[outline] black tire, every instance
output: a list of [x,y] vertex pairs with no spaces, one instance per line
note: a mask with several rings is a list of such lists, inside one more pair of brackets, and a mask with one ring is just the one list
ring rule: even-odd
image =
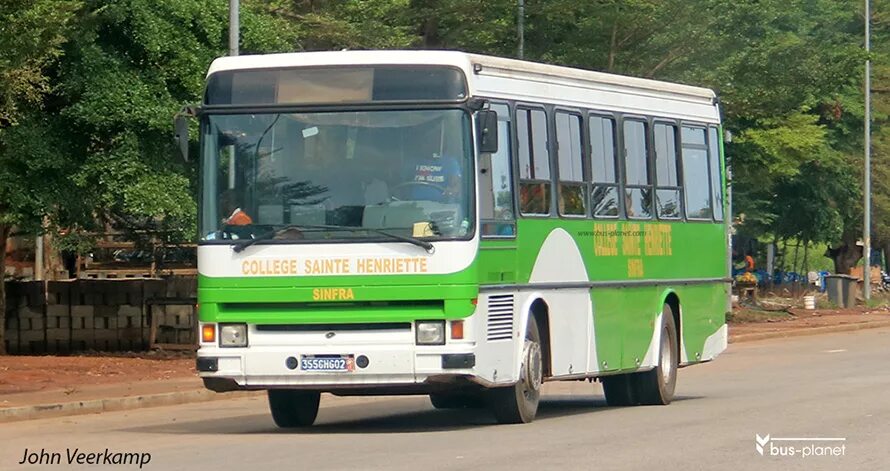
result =
[[543,365],[539,330],[535,319],[530,319],[526,333],[520,370],[520,378],[518,382],[510,387],[495,388],[488,391],[489,406],[497,421],[502,424],[510,424],[529,423],[533,421],[537,413],[543,380]]
[[675,390],[679,360],[679,347],[678,336],[672,308],[666,303],[663,307],[661,341],[657,366],[650,371],[634,374],[632,388],[640,404],[647,405],[667,405],[672,401]]
[[320,393],[315,391],[287,390],[268,390],[268,400],[272,416],[276,425],[281,428],[295,428],[312,426],[317,416],[320,399]]
[[437,393],[429,395],[430,400],[434,408],[439,409],[454,409],[479,408],[484,406],[484,401],[479,395],[464,393]]
[[637,405],[633,385],[634,381],[633,374],[618,374],[620,375],[607,376],[602,378],[602,383],[607,405],[614,407]]

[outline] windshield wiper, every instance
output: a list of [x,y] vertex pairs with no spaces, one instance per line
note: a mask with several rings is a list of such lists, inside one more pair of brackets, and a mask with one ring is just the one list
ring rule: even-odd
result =
[[252,239],[248,239],[242,242],[237,242],[233,243],[233,250],[238,253],[259,242],[272,239],[279,233],[288,229],[317,229],[343,231],[357,232],[366,231],[385,236],[400,241],[415,245],[424,249],[431,255],[436,251],[433,243],[412,237],[399,235],[378,229],[362,227],[333,225],[317,225],[289,224],[265,234]]

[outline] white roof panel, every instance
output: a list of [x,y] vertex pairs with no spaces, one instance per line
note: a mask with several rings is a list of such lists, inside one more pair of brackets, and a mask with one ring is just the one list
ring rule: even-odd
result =
[[720,121],[714,92],[705,88],[511,59],[449,51],[405,50],[376,50],[372,51],[350,51],[310,52],[224,57],[216,59],[209,68],[208,75],[226,70],[323,66],[328,65],[441,65],[458,67],[466,73],[471,95],[568,106],[714,122]]

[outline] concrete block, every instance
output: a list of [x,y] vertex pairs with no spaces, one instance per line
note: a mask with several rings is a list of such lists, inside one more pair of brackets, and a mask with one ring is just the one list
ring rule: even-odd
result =
[[47,284],[47,298],[49,304],[55,304],[68,305],[70,302],[71,287],[74,282],[62,281],[49,281]]
[[23,306],[18,309],[18,317],[23,318],[44,318],[43,308],[38,306]]
[[67,329],[52,328],[46,330],[46,339],[49,341],[65,341],[66,343],[70,340],[71,336],[71,332]]
[[119,351],[119,344],[117,338],[113,338],[109,339],[96,339],[96,349],[102,351],[108,352]]
[[103,340],[103,341],[112,340],[116,341],[118,337],[118,334],[116,330],[108,329],[94,329],[93,333],[93,337],[96,341]]
[[117,324],[119,329],[126,328],[136,328],[140,327],[140,318],[137,316],[118,316],[117,320]]
[[45,340],[44,330],[30,330],[20,332],[19,339],[21,343],[28,343],[36,341],[40,341],[41,342]]
[[94,316],[99,317],[116,317],[118,314],[119,306],[105,305],[98,305],[94,307]]
[[22,341],[21,343],[22,349],[22,353],[38,354],[46,352],[46,344],[45,340],[34,340],[26,342]]
[[191,344],[195,343],[194,334],[193,330],[187,329],[181,329],[177,331],[177,336],[178,340],[177,343],[185,345]]
[[[128,303],[128,296],[126,291],[122,290],[115,290],[110,292],[105,293],[104,300],[103,304],[110,306],[117,306]],[[119,282],[116,284],[123,284],[127,282]]]
[[168,314],[172,314],[178,316],[190,316],[193,310],[193,306],[189,305],[169,305],[165,307]]
[[47,311],[46,312],[48,317],[64,317],[66,318],[70,316],[69,307],[67,304],[50,304],[46,306]]
[[143,309],[141,305],[131,305],[125,304],[118,307],[118,311],[117,312],[118,316],[134,316],[139,317],[143,315]]
[[94,317],[94,306],[90,305],[75,305],[71,307],[71,317]]
[[[71,333],[72,346],[75,345],[74,341],[78,341],[84,343],[84,345],[91,344],[94,338],[94,330],[90,328],[91,329],[86,329],[72,330]],[[85,345],[84,347],[80,347],[80,349],[87,348]]]
[[91,332],[94,328],[94,318],[89,318],[81,317],[79,318],[72,318],[71,321],[72,322],[71,329],[73,331],[90,330]]
[[54,319],[54,327],[58,328],[69,329],[71,328],[71,317],[48,317],[47,319],[48,323],[50,319]]
[[45,320],[41,317],[41,318],[34,317],[29,319],[22,319],[30,322],[29,330],[36,331],[42,331],[46,328],[46,324]]
[[47,353],[70,353],[71,349],[70,343],[70,339],[66,339],[62,340],[58,339],[53,340],[48,338],[47,343]]
[[143,329],[136,327],[138,328],[121,328],[117,330],[119,340],[125,341],[136,342],[147,341],[147,338],[143,338]]

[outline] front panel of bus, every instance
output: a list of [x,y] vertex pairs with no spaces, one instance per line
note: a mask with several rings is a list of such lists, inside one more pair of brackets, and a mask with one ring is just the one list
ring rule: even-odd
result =
[[467,107],[467,85],[462,71],[447,67],[353,66],[343,67],[219,71],[210,76],[201,119],[199,290],[200,345],[198,366],[203,377],[220,379],[237,388],[334,387],[414,384],[436,374],[470,372],[473,364],[471,318],[478,293],[476,262],[478,243],[475,193],[472,112]]

